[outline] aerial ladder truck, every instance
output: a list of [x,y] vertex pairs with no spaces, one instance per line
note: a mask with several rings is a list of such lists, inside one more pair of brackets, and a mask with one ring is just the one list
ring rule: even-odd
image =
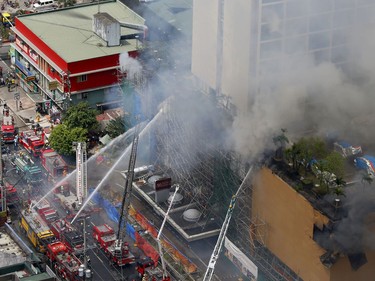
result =
[[244,184],[246,179],[247,179],[250,174],[252,170],[252,166],[238,189],[235,195],[232,196],[227,212],[226,216],[223,223],[219,236],[212,254],[208,264],[207,269],[204,276],[203,281],[210,281],[212,278],[216,264],[217,261],[219,257],[221,250],[225,240],[226,235],[230,222],[238,195]]
[[[125,232],[128,215],[130,204],[130,200],[132,192],[132,187],[134,176],[134,171],[136,162],[136,158],[138,143],[139,136],[138,132],[139,128],[139,125],[136,125],[131,146],[131,150],[130,155],[128,169],[126,175],[125,188],[122,200],[118,225],[118,229],[115,241],[112,243],[102,246],[103,249],[115,265],[120,266],[120,267],[128,264],[135,263],[135,257],[130,251],[128,242],[125,241]],[[93,237],[99,241],[101,237],[100,231],[97,231],[97,235]],[[105,227],[109,229],[105,232],[109,235],[112,233],[110,227],[106,225]],[[103,228],[104,226],[99,226],[94,229],[94,232]]]
[[115,243],[115,253],[118,255],[124,255],[122,254],[128,255],[128,247],[125,241],[124,242],[126,225],[128,216],[129,216],[128,212],[129,210],[133,184],[134,172],[136,161],[137,150],[139,137],[139,125],[136,125],[132,143],[130,156],[128,168],[126,176],[125,187],[124,195],[123,195],[120,215],[117,236]]
[[174,200],[175,196],[179,189],[179,185],[176,185],[176,187],[172,197],[168,208],[166,213],[159,231],[156,239],[157,241],[159,252],[160,257],[162,266],[162,281],[170,281],[171,279],[167,271],[162,248],[161,243],[161,236],[163,229],[168,217],[170,210],[174,203]]
[[76,179],[76,190],[78,202],[78,204],[81,208],[83,201],[87,196],[87,160],[86,143],[82,142],[76,142],[78,143],[74,143],[74,144],[76,148],[76,168],[77,172]]

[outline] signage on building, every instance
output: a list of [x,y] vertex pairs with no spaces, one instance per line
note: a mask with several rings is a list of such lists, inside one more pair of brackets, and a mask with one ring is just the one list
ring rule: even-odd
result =
[[245,254],[226,237],[225,236],[225,240],[224,245],[226,250],[225,253],[229,260],[231,260],[242,273],[251,280],[257,280],[258,274],[258,268]]
[[172,181],[171,178],[165,178],[155,181],[155,200],[157,203],[161,203],[167,201],[169,197],[169,193],[171,186]]
[[35,81],[36,77],[34,76],[27,76],[26,79],[26,81]]
[[171,187],[171,178],[165,178],[155,181],[155,190],[158,191],[164,190],[167,189],[169,190]]
[[55,81],[50,81],[48,85],[48,88],[50,91],[55,90],[57,89],[59,84],[58,81],[54,80]]

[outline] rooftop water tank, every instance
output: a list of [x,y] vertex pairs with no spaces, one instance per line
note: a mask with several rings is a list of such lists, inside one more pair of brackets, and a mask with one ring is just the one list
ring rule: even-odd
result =
[[189,209],[185,211],[184,210],[183,216],[184,220],[188,221],[189,222],[195,222],[199,221],[200,217],[202,213],[199,210],[195,209]]
[[[176,193],[174,198],[173,200],[173,204],[177,204],[181,203],[181,202],[183,199],[183,195],[179,193]],[[169,196],[168,200],[168,204],[170,204],[172,200],[173,194]]]
[[157,181],[162,178],[160,175],[154,175],[152,176],[147,180],[149,185],[154,186],[156,181]]

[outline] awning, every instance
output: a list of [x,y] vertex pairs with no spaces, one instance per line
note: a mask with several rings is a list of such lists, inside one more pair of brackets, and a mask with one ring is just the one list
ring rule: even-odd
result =
[[104,145],[108,144],[111,140],[110,136],[107,134],[106,135],[100,138],[99,139],[100,142]]

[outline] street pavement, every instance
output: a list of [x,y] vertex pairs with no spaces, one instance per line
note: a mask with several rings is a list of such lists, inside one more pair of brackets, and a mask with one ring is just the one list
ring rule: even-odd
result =
[[[19,131],[23,131],[31,128],[32,124],[36,124],[37,123],[48,131],[51,126],[47,116],[42,116],[36,112],[36,106],[35,101],[37,101],[41,98],[39,94],[29,94],[24,91],[21,87],[14,87],[9,91],[7,86],[0,86],[0,93],[1,105],[5,105],[3,104],[6,103],[10,110],[11,115],[15,118],[16,125],[19,129]],[[4,77],[8,71],[11,71],[11,69],[7,63],[0,59],[0,65],[3,70]]]

